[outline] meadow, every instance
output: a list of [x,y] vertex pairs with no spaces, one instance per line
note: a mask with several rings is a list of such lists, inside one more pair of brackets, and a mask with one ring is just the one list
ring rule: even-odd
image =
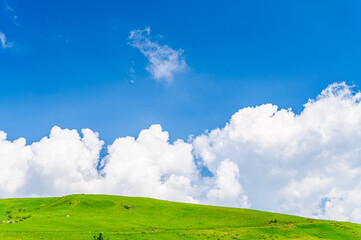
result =
[[288,215],[253,210],[181,203],[146,198],[103,195],[84,195],[80,194],[62,197],[44,198],[0,199],[0,240],[45,239],[90,240],[102,233],[103,238],[111,240],[120,239],[253,239],[356,239],[361,239],[361,225],[351,223],[311,219]]

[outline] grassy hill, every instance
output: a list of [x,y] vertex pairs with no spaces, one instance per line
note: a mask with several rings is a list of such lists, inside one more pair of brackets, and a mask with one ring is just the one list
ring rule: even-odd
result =
[[0,239],[5,240],[14,239],[18,240],[25,239],[77,239],[91,240],[96,235],[102,232],[105,240],[126,239],[278,239],[361,239],[361,225],[350,223],[310,219],[287,215],[252,210],[209,206],[179,203],[145,198],[125,197],[101,195],[72,195],[64,197],[52,198],[0,199]]

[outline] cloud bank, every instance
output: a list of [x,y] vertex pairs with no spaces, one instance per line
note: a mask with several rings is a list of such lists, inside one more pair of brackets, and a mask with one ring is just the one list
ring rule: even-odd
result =
[[[50,135],[30,145],[26,145],[25,139],[21,138],[11,142],[6,139],[6,133],[0,131],[0,197],[38,196],[63,195],[73,193],[100,193],[151,197],[178,201],[238,207],[247,207],[311,217],[361,222],[361,93],[356,93],[344,83],[335,83],[326,88],[316,99],[308,101],[300,114],[268,104],[240,109],[223,128],[211,130],[186,142],[180,139],[170,143],[168,133],[158,125],[142,130],[136,138],[127,136],[116,139],[111,145],[107,146],[107,155],[100,159],[100,153],[105,144],[94,131],[85,128],[81,132],[55,127],[51,130]],[[213,176],[207,177],[201,175],[201,167],[209,169]]]
[[175,50],[166,45],[161,45],[156,42],[151,40],[150,34],[151,30],[149,26],[143,30],[131,30],[129,38],[129,44],[134,47],[140,50],[142,54],[146,57],[148,61],[148,65],[146,69],[152,76],[157,81],[161,80],[165,80],[169,82],[173,80],[175,73],[184,71],[187,65],[183,56],[183,49]]

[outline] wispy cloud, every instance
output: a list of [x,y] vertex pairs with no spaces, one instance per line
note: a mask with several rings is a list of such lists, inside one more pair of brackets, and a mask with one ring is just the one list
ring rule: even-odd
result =
[[161,45],[157,42],[151,40],[150,32],[151,32],[150,26],[142,30],[131,30],[129,38],[129,44],[134,47],[140,50],[149,61],[148,65],[146,68],[148,72],[152,75],[154,79],[158,80],[165,80],[171,82],[174,78],[174,73],[184,71],[187,65],[184,58],[182,49],[175,50],[171,48],[167,45]]
[[2,32],[0,32],[0,37],[1,47],[4,49],[8,48],[12,48],[14,44],[12,43],[14,42],[10,42],[6,40],[6,37],[4,33]]
[[20,24],[18,22],[18,17],[15,13],[13,8],[9,5],[7,1],[4,1],[5,9],[5,14],[10,17],[13,21],[13,22],[16,26],[20,26]]
[[50,40],[48,41],[54,42],[58,42],[56,41],[67,43],[65,44],[69,44],[70,40],[70,37],[67,35],[62,34],[58,33],[54,33],[50,35],[48,39]]

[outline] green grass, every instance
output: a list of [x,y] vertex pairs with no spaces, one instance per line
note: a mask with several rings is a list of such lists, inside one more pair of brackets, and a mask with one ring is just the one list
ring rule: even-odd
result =
[[[104,239],[228,239],[273,239],[277,240],[286,239],[361,239],[361,225],[350,223],[310,219],[287,215],[251,210],[180,203],[144,198],[126,197],[102,195],[72,195],[58,198],[0,199],[0,239],[8,240],[35,239],[77,239],[92,240],[93,236],[103,232]],[[123,206],[130,206],[132,209],[127,209]]]

